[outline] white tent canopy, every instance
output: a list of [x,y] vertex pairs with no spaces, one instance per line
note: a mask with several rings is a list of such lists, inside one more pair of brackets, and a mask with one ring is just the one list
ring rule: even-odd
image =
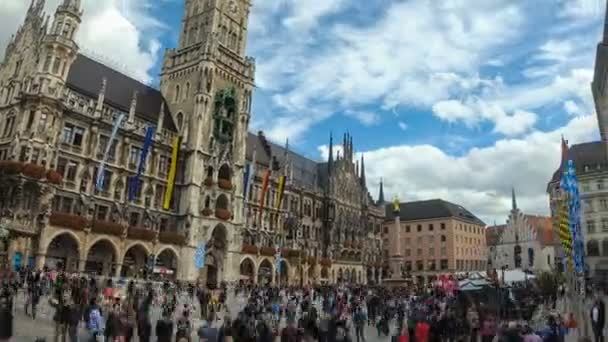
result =
[[[508,284],[523,282],[537,278],[533,275],[534,274],[528,273],[520,269],[515,269],[513,270],[505,270],[504,273],[504,282]],[[501,280],[503,280],[503,275],[502,271],[498,271],[498,275]]]

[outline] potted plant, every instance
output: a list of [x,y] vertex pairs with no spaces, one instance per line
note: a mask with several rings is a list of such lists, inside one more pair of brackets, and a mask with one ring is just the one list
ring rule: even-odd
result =
[[52,226],[53,225],[68,228],[75,230],[84,230],[88,222],[87,219],[81,216],[67,213],[57,212],[52,212],[50,216],[49,220]]
[[230,220],[232,216],[231,212],[226,209],[217,208],[215,212],[215,216],[220,219],[226,221]]
[[226,179],[220,179],[222,178],[218,179],[218,187],[225,190],[232,190],[232,185],[231,181]]
[[61,174],[54,170],[48,170],[46,174],[46,178],[50,183],[57,184],[57,185],[61,184],[63,180],[63,176]]

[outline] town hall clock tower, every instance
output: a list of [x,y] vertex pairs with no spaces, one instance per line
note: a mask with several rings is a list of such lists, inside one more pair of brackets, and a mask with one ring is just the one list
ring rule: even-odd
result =
[[251,100],[254,83],[255,61],[245,55],[248,21],[251,5],[250,0],[186,0],[178,48],[166,50],[161,73],[161,90],[167,102],[172,117],[182,138],[174,201],[179,208],[178,213],[184,229],[189,232],[190,255],[182,255],[183,260],[194,260],[195,247],[203,243],[207,246],[206,266],[201,273],[191,263],[183,277],[189,279],[198,278],[212,285],[224,280],[236,280],[238,276],[238,261],[236,257],[240,251],[239,232],[243,223],[243,186],[242,171],[245,160],[245,148],[251,109]]

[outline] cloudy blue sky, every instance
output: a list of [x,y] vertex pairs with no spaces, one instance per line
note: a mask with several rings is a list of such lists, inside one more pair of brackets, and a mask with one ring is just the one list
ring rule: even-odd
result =
[[[489,223],[505,221],[510,205],[510,189],[515,186],[520,207],[528,213],[548,214],[546,184],[559,161],[559,138],[562,134],[573,143],[599,139],[590,90],[596,43],[601,39],[605,0],[444,0],[370,0],[253,0],[247,52],[257,60],[252,131],[263,130],[275,141],[282,142],[288,137],[295,150],[314,159],[326,158],[329,131],[340,134],[348,130],[354,137],[357,151],[365,154],[370,191],[375,195],[380,178],[384,178],[388,197],[398,196],[403,200],[442,198],[464,205]],[[159,63],[165,48],[176,46],[184,0],[83,0],[86,16],[77,38],[84,50],[105,57],[109,62],[151,84],[158,83]],[[29,0],[5,0],[0,3],[0,46],[4,47],[8,35],[15,30],[23,16]],[[48,0],[47,6],[51,11],[60,0]]]

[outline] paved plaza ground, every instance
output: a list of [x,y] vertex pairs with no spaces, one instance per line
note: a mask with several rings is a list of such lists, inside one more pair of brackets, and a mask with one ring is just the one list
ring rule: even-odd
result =
[[[15,305],[14,334],[13,342],[33,342],[39,337],[44,337],[49,342],[53,342],[54,330],[54,326],[52,320],[54,309],[50,305],[47,297],[41,299],[36,320],[34,320],[30,317],[25,315],[24,308],[25,297],[21,292],[17,297]],[[246,301],[244,297],[240,297],[229,296],[227,300],[227,306],[233,318],[244,306]],[[187,297],[180,297],[180,304],[183,305],[183,303],[194,304],[196,310],[195,319],[192,321],[195,327],[191,341],[198,341],[196,331],[203,321],[196,319],[200,314],[199,306],[195,303],[188,302]],[[378,342],[391,341],[388,337],[382,337],[378,338],[376,329],[372,327],[366,327],[365,334],[367,342]],[[151,316],[153,324],[153,334],[155,324],[161,315],[160,308],[155,306],[152,311]],[[88,341],[88,334],[82,325],[80,331],[79,341]],[[224,314],[219,314],[220,320],[213,323],[214,326],[221,326]],[[353,341],[356,341],[353,331],[352,333]],[[151,341],[156,341],[155,336]],[[138,341],[135,337],[133,341]]]

